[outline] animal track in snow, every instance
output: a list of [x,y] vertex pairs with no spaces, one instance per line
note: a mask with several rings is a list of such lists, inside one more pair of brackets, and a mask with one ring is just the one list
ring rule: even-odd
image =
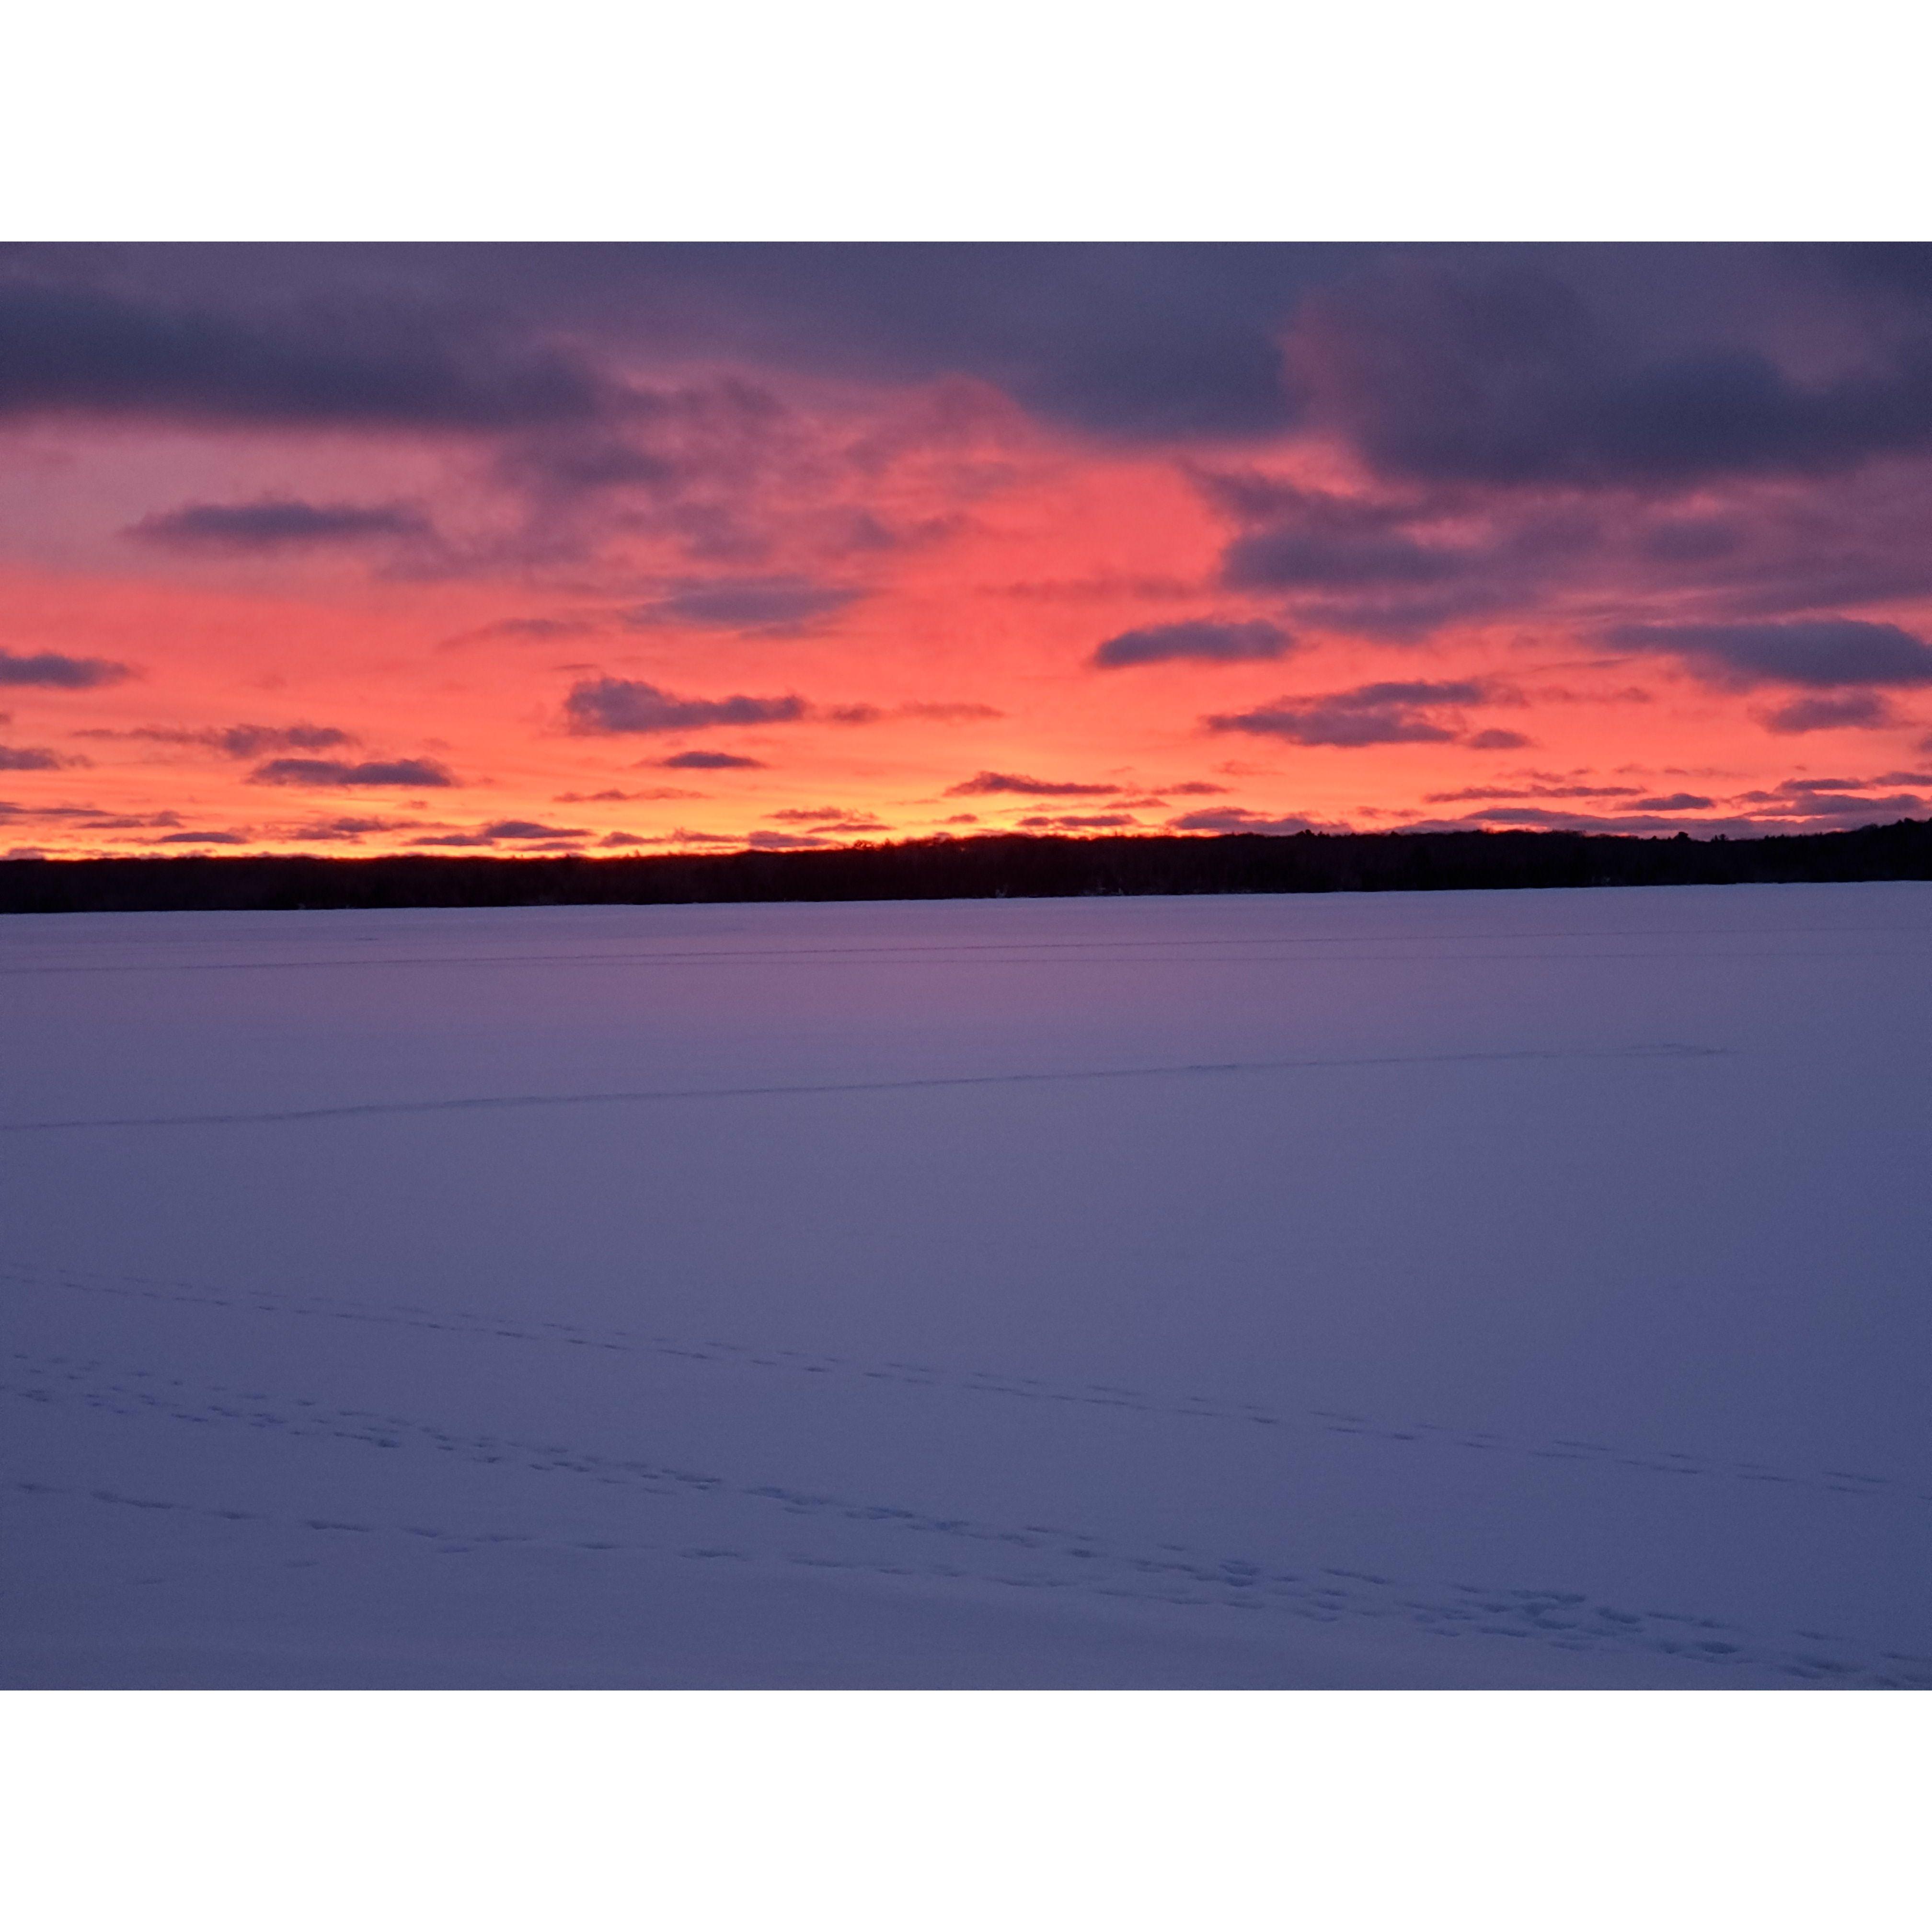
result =
[[1170,1397],[1114,1384],[1058,1383],[989,1369],[950,1372],[902,1360],[862,1364],[841,1356],[706,1339],[694,1340],[552,1321],[530,1322],[477,1313],[258,1290],[220,1292],[194,1283],[0,1263],[0,1282],[26,1288],[58,1286],[74,1292],[214,1307],[293,1319],[354,1322],[542,1346],[566,1346],[614,1354],[657,1355],[684,1361],[914,1388],[942,1388],[1007,1401],[1076,1405],[1152,1417],[1184,1417],[1228,1426],[1312,1430],[1334,1438],[1494,1453],[1544,1462],[1562,1462],[1681,1478],[1705,1478],[1917,1504],[1932,1503],[1932,1480],[1824,1468],[1805,1474],[1775,1469],[1759,1461],[1696,1456],[1680,1450],[1642,1450],[1564,1436],[1534,1442],[1431,1420],[1394,1424],[1325,1407],[1284,1412],[1194,1394]]
[[[1246,1554],[1203,1555],[1171,1544],[1138,1548],[1064,1526],[1004,1525],[770,1483],[736,1485],[712,1473],[598,1453],[530,1435],[454,1432],[424,1420],[254,1390],[245,1408],[207,1388],[89,1358],[14,1353],[0,1394],[52,1406],[76,1402],[98,1410],[218,1429],[273,1427],[332,1457],[365,1449],[449,1456],[484,1468],[517,1468],[626,1490],[638,1499],[640,1536],[620,1537],[404,1522],[385,1524],[318,1513],[279,1516],[226,1504],[22,1480],[12,1486],[34,1502],[71,1495],[102,1506],[199,1514],[238,1526],[275,1522],[340,1544],[352,1537],[404,1537],[448,1556],[482,1556],[511,1546],[555,1552],[648,1552],[688,1561],[778,1563],[1208,1608],[1251,1609],[1324,1624],[1402,1622],[1450,1641],[1472,1633],[1548,1643],[1570,1652],[1658,1653],[1718,1671],[1747,1665],[1808,1682],[1932,1689],[1932,1660],[1888,1652],[1875,1662],[1821,1651],[1826,1634],[1798,1631],[1804,1649],[1755,1641],[1720,1620],[1689,1612],[1592,1602],[1582,1592],[1420,1582],[1342,1565],[1270,1566]],[[764,1510],[808,1520],[821,1540],[801,1548],[784,1532],[754,1552],[731,1541],[689,1540],[692,1508],[720,1522],[758,1521]],[[656,1520],[652,1512],[665,1501],[678,1506],[675,1522]]]

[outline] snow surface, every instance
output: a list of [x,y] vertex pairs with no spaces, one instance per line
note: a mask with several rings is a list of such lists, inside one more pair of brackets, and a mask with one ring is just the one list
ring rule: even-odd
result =
[[14,918],[0,922],[1,1680],[11,1685],[1932,1685],[1932,1298],[1926,1295],[1932,1079],[1932,886],[1871,885],[1439,895]]

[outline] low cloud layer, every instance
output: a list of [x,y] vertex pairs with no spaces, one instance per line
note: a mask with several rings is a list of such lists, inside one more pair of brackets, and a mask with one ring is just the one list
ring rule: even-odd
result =
[[1290,836],[1315,829],[1312,820],[1301,815],[1271,815],[1239,807],[1204,808],[1178,816],[1168,820],[1168,830],[1179,832],[1258,834],[1269,836]]
[[1259,619],[1244,621],[1196,620],[1126,631],[1104,640],[1094,651],[1091,662],[1097,668],[1110,669],[1155,663],[1181,662],[1235,663],[1280,660],[1293,648],[1293,638],[1278,625]]
[[1047,797],[1117,795],[1124,789],[1118,784],[1046,780],[1024,775],[982,770],[974,776],[947,788],[946,796],[969,796],[1006,794]]
[[471,831],[427,835],[412,842],[418,847],[444,848],[472,848],[500,846],[555,849],[574,845],[590,835],[586,828],[553,826],[535,820],[506,819],[490,822]]
[[248,782],[255,784],[315,788],[448,788],[458,782],[446,766],[434,760],[418,758],[350,763],[340,760],[287,758],[267,761],[249,774]]
[[658,768],[679,770],[766,770],[764,761],[748,756],[702,749],[691,749],[655,762]]
[[719,700],[679,697],[646,682],[607,677],[582,680],[571,688],[564,704],[568,730],[584,735],[674,733],[725,726],[752,726],[794,722],[806,716],[806,700],[795,695],[765,698],[735,695]]
[[1456,721],[1462,707],[1483,704],[1490,696],[1486,687],[1476,681],[1385,681],[1315,696],[1282,698],[1246,712],[1210,715],[1203,722],[1210,730],[1276,738],[1300,746],[1358,748],[1389,744],[1466,742],[1480,748],[1512,748],[1526,742],[1520,734],[1492,730],[1469,734]]
[[1072,833],[1093,833],[1136,829],[1138,822],[1131,813],[1110,813],[1060,814],[1029,814],[1015,821],[1016,829],[1035,832]]

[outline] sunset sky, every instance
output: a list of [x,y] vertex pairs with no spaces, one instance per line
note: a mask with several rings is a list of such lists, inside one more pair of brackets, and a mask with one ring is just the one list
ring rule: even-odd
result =
[[1932,250],[1900,247],[939,246],[22,247],[0,253],[0,852],[665,850],[793,847],[946,833],[1550,826],[1730,834],[1888,822],[1932,806]]

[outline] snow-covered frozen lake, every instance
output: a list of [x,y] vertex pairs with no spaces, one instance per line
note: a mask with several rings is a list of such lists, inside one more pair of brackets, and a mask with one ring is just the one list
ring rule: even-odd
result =
[[1868,885],[1577,892],[19,918],[0,922],[1,1680],[10,1685],[1932,1685],[1932,886]]

